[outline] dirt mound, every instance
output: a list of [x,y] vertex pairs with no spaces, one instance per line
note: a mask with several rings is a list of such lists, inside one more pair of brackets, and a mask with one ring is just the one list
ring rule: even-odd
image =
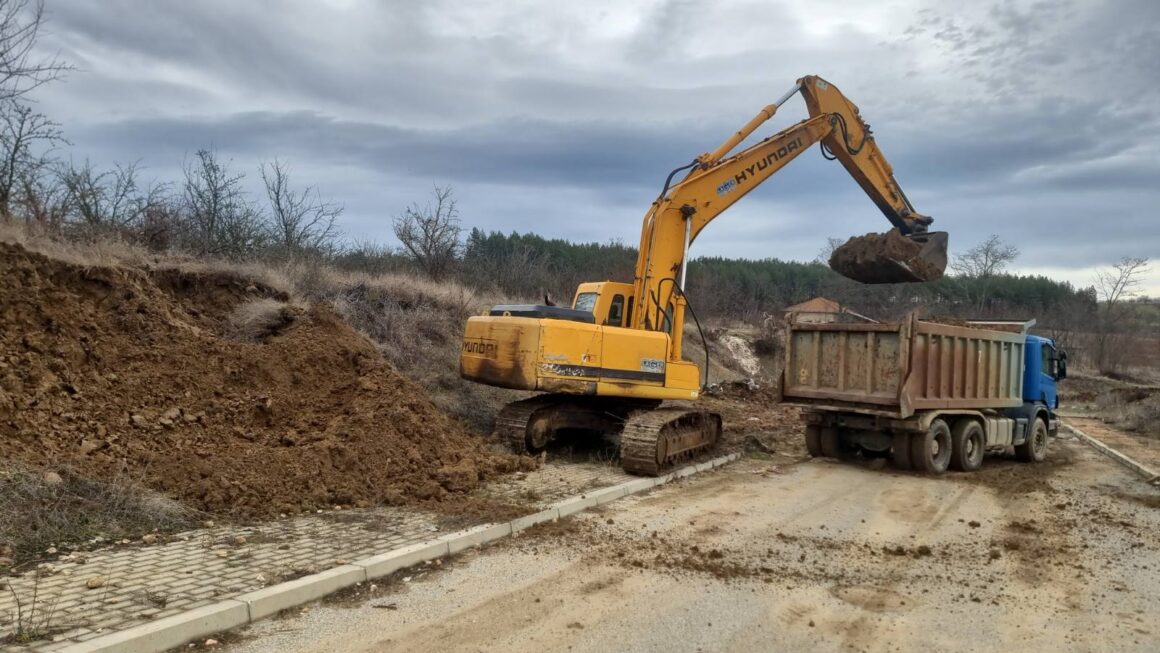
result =
[[[833,251],[828,263],[832,269],[846,277],[859,282],[871,284],[932,281],[942,277],[946,266],[945,243],[945,234],[930,234],[931,242],[925,246],[904,236],[895,228],[883,234],[873,233],[853,238]],[[938,251],[941,243],[941,261]]]
[[328,506],[437,500],[474,488],[483,478],[524,465],[519,459],[490,452],[483,443],[434,407],[423,391],[396,372],[367,340],[324,305],[302,310],[283,307],[275,330],[262,332],[259,341],[230,338],[231,314],[253,301],[286,300],[274,290],[229,274],[193,274],[180,271],[82,267],[53,260],[0,242],[0,441],[11,460],[52,469],[68,469],[98,479],[129,473],[151,487],[207,511],[250,517]]

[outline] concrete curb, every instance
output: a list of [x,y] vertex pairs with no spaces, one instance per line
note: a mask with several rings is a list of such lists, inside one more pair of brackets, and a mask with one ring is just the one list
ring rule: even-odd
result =
[[1147,483],[1154,485],[1160,485],[1160,473],[1135,460],[1075,427],[1065,422],[1061,422],[1063,426],[1093,448],[1143,477]]
[[542,511],[499,524],[486,524],[461,531],[427,542],[412,545],[336,567],[322,572],[241,595],[179,614],[63,648],[60,653],[157,653],[179,646],[196,639],[249,624],[288,608],[296,607],[357,584],[385,576],[404,568],[508,537],[537,524],[551,521],[686,477],[724,465],[740,458],[741,453],[733,453],[655,478],[641,478],[560,501]]

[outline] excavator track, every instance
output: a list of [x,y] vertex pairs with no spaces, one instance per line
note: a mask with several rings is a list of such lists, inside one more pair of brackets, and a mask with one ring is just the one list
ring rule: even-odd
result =
[[680,408],[660,408],[652,410],[636,412],[629,417],[621,434],[621,467],[630,474],[656,476],[678,463],[692,459],[698,455],[714,448],[721,439],[722,428],[720,416],[714,413]]
[[551,406],[559,401],[557,397],[550,395],[542,395],[510,403],[504,406],[496,417],[495,426],[493,433],[515,453],[524,454],[529,452],[527,444],[527,425],[537,410]]

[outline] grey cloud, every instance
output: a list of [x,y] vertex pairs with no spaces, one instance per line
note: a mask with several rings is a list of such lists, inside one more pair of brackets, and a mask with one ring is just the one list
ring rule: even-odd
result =
[[[972,244],[993,231],[1018,242],[1026,265],[1086,264],[1160,252],[1153,207],[1160,205],[1160,4],[1150,0],[964,3],[959,0],[926,0],[911,24],[884,32],[838,19],[824,34],[811,28],[809,8],[791,2],[663,2],[614,36],[590,36],[603,18],[578,13],[575,26],[523,19],[553,7],[473,6],[474,14],[502,12],[477,28],[443,1],[367,3],[340,10],[317,2],[260,3],[51,0],[50,46],[83,65],[70,81],[43,90],[43,110],[70,117],[65,126],[80,158],[142,160],[160,176],[174,177],[186,155],[211,143],[245,169],[278,155],[295,163],[298,178],[347,203],[347,233],[389,240],[389,217],[437,182],[455,185],[468,220],[488,228],[530,230],[579,240],[636,239],[640,216],[670,169],[713,147],[803,73],[819,73],[840,86],[861,107],[912,200],[950,231],[956,247]],[[880,229],[885,223],[841,168],[809,152],[735,208],[698,242],[698,253],[812,259],[826,238]],[[774,122],[781,127],[805,116],[800,103],[791,103]]]

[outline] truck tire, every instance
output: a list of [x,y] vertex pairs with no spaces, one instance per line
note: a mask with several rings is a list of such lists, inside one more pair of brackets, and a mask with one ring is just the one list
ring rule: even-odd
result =
[[905,470],[909,470],[913,468],[910,461],[910,442],[911,438],[909,433],[903,432],[897,432],[893,434],[893,444],[892,448],[894,464],[898,469]]
[[856,449],[852,448],[843,441],[838,427],[821,427],[820,432],[821,447],[824,456],[845,460],[850,458],[856,453]]
[[981,467],[985,453],[986,441],[985,433],[981,425],[973,419],[965,418],[956,421],[952,429],[952,453],[950,461],[950,468],[960,471],[975,471]]
[[824,455],[822,446],[821,435],[821,426],[812,424],[805,427],[805,442],[808,453],[812,457],[820,457]]
[[949,464],[952,452],[951,434],[948,426],[944,420],[935,418],[927,432],[914,435],[911,440],[910,454],[912,467],[917,471],[930,474],[941,474],[945,472]]
[[1048,431],[1046,423],[1041,419],[1036,418],[1033,423],[1031,432],[1024,443],[1015,447],[1016,458],[1023,462],[1041,462],[1045,460],[1048,440]]

